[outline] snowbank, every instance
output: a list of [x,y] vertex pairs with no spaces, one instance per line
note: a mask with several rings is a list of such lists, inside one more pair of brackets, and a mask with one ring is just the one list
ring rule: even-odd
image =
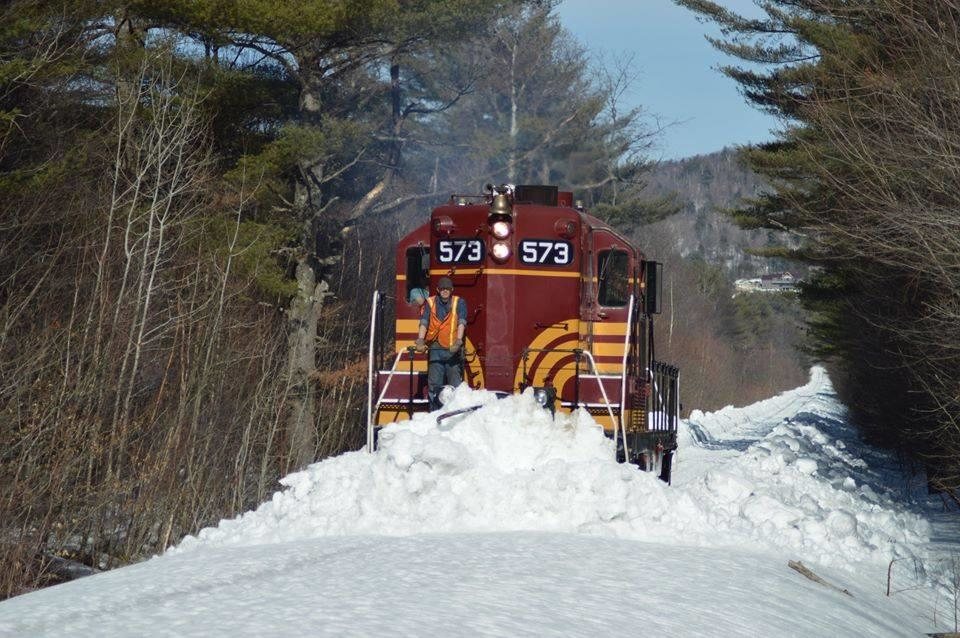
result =
[[169,553],[182,553],[207,547],[267,544],[335,535],[404,535],[445,532],[495,532],[519,530],[584,533],[648,541],[751,548],[849,568],[861,561],[884,561],[896,556],[911,556],[929,534],[928,524],[884,491],[874,471],[846,449],[855,436],[838,418],[843,408],[834,401],[826,374],[816,368],[806,386],[741,410],[729,408],[710,415],[695,413],[683,426],[675,485],[670,488],[651,475],[613,461],[613,444],[586,413],[552,418],[527,394],[499,399],[490,393],[459,387],[444,410],[484,404],[480,410],[446,420],[438,427],[432,415],[385,427],[377,453],[353,452],[315,464],[282,480],[284,489],[258,509],[187,538]]
[[930,526],[920,514],[911,510],[910,495],[900,471],[888,456],[866,446],[846,421],[846,409],[837,402],[824,369],[814,367],[808,385],[741,409],[726,408],[713,414],[694,413],[684,426],[681,439],[696,468],[683,487],[696,498],[716,527],[773,548],[788,548],[812,561],[849,566],[863,560],[889,560],[895,557],[917,559],[921,546],[929,540]]

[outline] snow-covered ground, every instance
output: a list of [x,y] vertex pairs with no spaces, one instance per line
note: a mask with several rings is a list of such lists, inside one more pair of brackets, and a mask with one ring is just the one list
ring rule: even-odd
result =
[[[864,446],[852,430],[823,370],[814,368],[808,385],[745,408],[694,414],[683,424],[673,486],[612,459],[612,444],[586,414],[552,419],[528,395],[497,400],[492,394],[459,388],[445,410],[485,403],[480,410],[436,424],[430,416],[384,429],[378,453],[353,452],[318,463],[283,480],[286,488],[255,511],[203,531],[151,561],[0,602],[0,635],[128,636],[133,635],[417,635],[912,636],[954,628],[955,588],[947,585],[958,558],[956,516],[922,491],[922,478],[905,476],[888,456]],[[832,586],[811,581],[787,565],[798,560]],[[886,596],[889,567],[892,595]]]

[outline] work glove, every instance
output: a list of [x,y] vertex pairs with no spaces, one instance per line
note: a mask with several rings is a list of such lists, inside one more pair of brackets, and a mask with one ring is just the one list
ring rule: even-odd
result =
[[428,349],[423,338],[417,338],[414,346],[417,352],[423,353]]
[[462,343],[460,340],[454,340],[451,344],[448,351],[452,354],[456,354],[460,350]]

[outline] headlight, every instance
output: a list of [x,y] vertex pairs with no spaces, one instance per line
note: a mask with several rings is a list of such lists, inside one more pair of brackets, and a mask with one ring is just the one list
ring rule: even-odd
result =
[[556,397],[556,388],[552,387],[538,387],[534,389],[534,397],[538,404],[552,413],[555,407],[554,405]]
[[509,259],[511,252],[510,248],[506,243],[498,242],[491,247],[491,253],[494,259],[499,262],[504,262]]
[[491,227],[491,231],[495,238],[500,239],[506,239],[510,234],[510,225],[505,221],[500,220],[493,223]]

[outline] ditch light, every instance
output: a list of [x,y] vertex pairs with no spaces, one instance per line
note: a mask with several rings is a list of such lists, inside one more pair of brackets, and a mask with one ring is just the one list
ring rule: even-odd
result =
[[545,409],[549,410],[552,415],[555,411],[556,388],[552,387],[536,387],[534,390],[534,397],[538,404]]

